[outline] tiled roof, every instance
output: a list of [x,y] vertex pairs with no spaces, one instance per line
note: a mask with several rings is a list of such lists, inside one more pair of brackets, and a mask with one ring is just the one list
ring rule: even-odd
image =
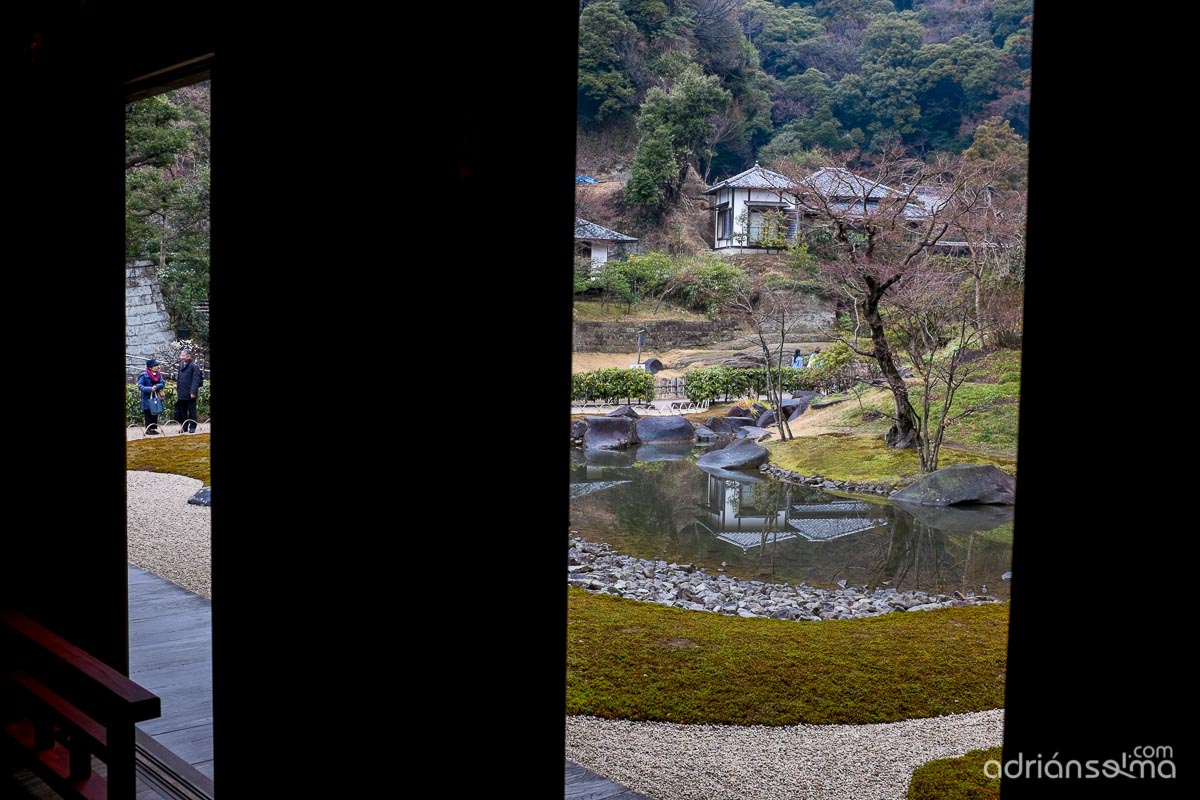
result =
[[861,199],[865,197],[880,199],[891,197],[900,197],[902,193],[884,185],[862,178],[847,170],[840,168],[825,168],[815,172],[802,181],[802,185],[827,198],[854,198]]
[[582,240],[627,241],[638,241],[637,238],[626,235],[577,217],[575,223],[575,239]]
[[715,184],[704,192],[704,194],[711,194],[723,188],[753,188],[773,190],[789,189],[794,186],[793,182],[782,174],[762,168],[759,164],[755,163],[753,167],[743,172]]

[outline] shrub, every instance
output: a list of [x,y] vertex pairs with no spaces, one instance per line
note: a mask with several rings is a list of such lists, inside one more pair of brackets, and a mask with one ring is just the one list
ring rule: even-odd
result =
[[608,368],[572,375],[572,400],[610,400],[624,398],[641,399],[647,402],[654,399],[654,376],[646,370]]
[[671,293],[671,297],[682,305],[702,312],[714,318],[721,308],[735,293],[738,288],[747,280],[746,275],[741,269],[725,262],[716,256],[699,257],[678,273],[678,285]]
[[[685,381],[685,392],[690,401],[696,402],[752,396],[757,397],[765,393],[767,374],[764,368],[711,367],[688,372]],[[814,378],[807,370],[785,367],[772,369],[774,382],[781,382],[784,391],[812,390],[815,385]]]

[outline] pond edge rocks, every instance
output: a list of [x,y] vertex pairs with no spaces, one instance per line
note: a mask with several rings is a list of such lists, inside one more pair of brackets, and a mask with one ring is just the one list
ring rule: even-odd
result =
[[835,590],[820,589],[803,584],[774,584],[722,575],[713,576],[691,564],[642,559],[618,553],[608,543],[592,543],[572,534],[569,538],[567,585],[590,591],[687,610],[703,611],[741,617],[815,621],[872,617],[899,611],[916,611],[1004,602],[988,595],[975,596],[931,594],[921,590],[871,589],[851,587]]
[[777,479],[794,484],[832,490],[889,496],[895,495],[901,488],[894,485],[829,479],[819,475],[808,476],[801,473],[786,469],[772,462],[763,466],[759,471]]

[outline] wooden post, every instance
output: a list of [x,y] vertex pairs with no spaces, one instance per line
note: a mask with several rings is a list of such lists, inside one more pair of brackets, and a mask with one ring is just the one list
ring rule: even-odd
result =
[[107,781],[108,785],[108,800],[135,800],[136,796],[135,736],[134,723],[129,720],[108,727],[107,733],[109,753],[107,761],[108,771]]

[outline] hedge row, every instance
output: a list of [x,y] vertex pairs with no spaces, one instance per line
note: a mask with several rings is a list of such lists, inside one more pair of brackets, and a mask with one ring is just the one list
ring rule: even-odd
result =
[[[686,374],[685,391],[688,399],[694,402],[734,399],[747,396],[756,397],[765,393],[767,386],[767,371],[763,368],[710,367],[691,371]],[[810,370],[787,367],[771,369],[773,382],[776,386],[781,380],[784,391],[814,390],[817,383],[817,376]]]
[[[143,422],[141,406],[141,392],[137,384],[126,384],[126,409],[127,423],[135,422],[139,424]],[[173,419],[174,407],[176,396],[176,384],[172,381],[168,381],[164,389],[163,411],[159,416],[160,423]],[[200,420],[210,417],[210,382],[206,379],[201,386],[197,400],[197,414]]]
[[572,376],[572,400],[615,400],[623,398],[636,399],[646,402],[654,400],[654,376],[646,370],[607,368],[584,373],[577,373]]

